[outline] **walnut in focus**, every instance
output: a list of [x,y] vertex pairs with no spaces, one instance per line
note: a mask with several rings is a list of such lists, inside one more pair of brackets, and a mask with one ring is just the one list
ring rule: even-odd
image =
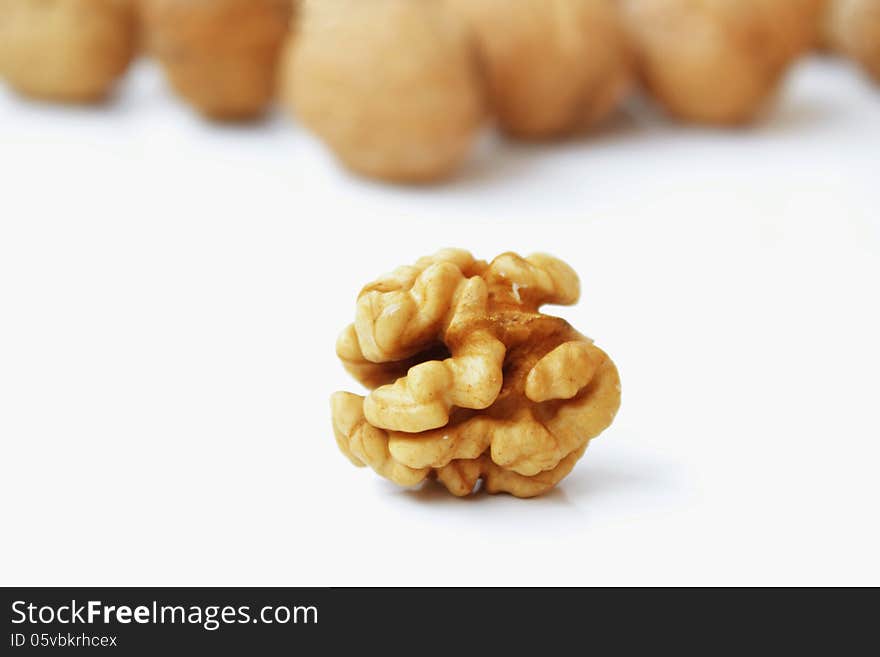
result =
[[442,0],[306,0],[302,3],[298,34],[285,57],[284,95],[299,120],[326,142],[339,159],[352,170],[366,176],[398,182],[429,182],[450,176],[467,156],[484,117],[484,104],[477,69],[463,24],[447,11]]
[[449,0],[451,9],[466,18],[476,40],[492,108],[503,130],[512,136],[529,139],[540,139],[564,136],[589,129],[606,117],[615,109],[631,86],[630,63],[626,43],[616,8],[611,0]]
[[341,391],[332,397],[333,426],[339,448],[355,465],[372,467],[377,473],[405,487],[434,477],[456,496],[469,495],[481,479],[487,492],[532,497],[548,491],[569,473],[593,439],[612,423],[620,403],[620,380],[614,364],[603,351],[561,319],[540,313],[542,304],[574,304],[579,296],[579,280],[570,266],[548,255],[519,256],[509,252],[486,264],[459,250],[446,250],[399,269],[364,288],[357,301],[356,321],[338,338],[337,353],[348,371],[372,391],[366,398]]
[[26,96],[53,101],[79,103],[97,102],[106,98],[115,83],[126,71],[133,57],[136,45],[135,11],[128,0],[1,0],[0,5],[0,74],[12,88]]
[[671,114],[683,120],[714,124],[741,124],[755,119],[773,94],[792,62],[815,43],[822,0],[620,0],[625,23],[633,42],[643,82],[656,100]]
[[876,81],[880,82],[880,0],[831,0],[827,21],[829,36],[832,48],[851,58],[862,66]]
[[161,63],[171,84],[179,95],[207,117],[219,120],[243,120],[257,118],[265,112],[275,96],[279,55],[290,25],[292,9],[291,0],[141,0],[148,49]]

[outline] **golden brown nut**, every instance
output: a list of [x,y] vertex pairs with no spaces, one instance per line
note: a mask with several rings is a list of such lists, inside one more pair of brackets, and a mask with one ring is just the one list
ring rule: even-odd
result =
[[856,61],[876,80],[880,83],[880,0],[832,0],[829,10],[828,25],[832,47]]
[[275,96],[278,63],[282,46],[288,33],[291,17],[291,4],[289,0],[141,0],[149,49],[161,63],[171,84],[180,96],[188,101],[204,115],[216,120],[239,120],[256,118],[264,113]]
[[780,58],[784,62],[783,66],[788,66],[799,57],[813,49],[820,38],[822,21],[828,0],[766,0],[759,5],[781,45]]
[[62,102],[94,102],[103,99],[127,69],[134,53],[136,38],[136,30],[133,10],[128,0],[1,0],[0,5],[0,73],[13,88],[26,96]]
[[488,264],[461,250],[447,250],[402,268],[364,288],[358,299],[356,320],[339,338],[336,351],[349,372],[373,391],[365,398],[346,392],[335,393],[331,402],[336,443],[354,464],[370,466],[379,474],[403,486],[415,485],[432,476],[458,496],[470,494],[481,479],[489,492],[506,492],[523,498],[538,495],[553,487],[570,472],[590,441],[611,424],[620,404],[620,380],[611,358],[562,319],[539,313],[541,304],[574,304],[580,295],[577,275],[565,263],[544,254],[522,258],[507,252]]
[[776,89],[782,77],[796,57],[815,42],[818,23],[817,16],[820,0],[621,0],[625,21],[637,54],[641,75],[648,90],[670,113],[683,120],[719,124],[739,124],[755,119]]
[[813,47],[818,50],[827,52],[833,48],[830,31],[830,11],[833,0],[814,0],[813,7],[813,14],[815,26]]
[[468,154],[484,116],[484,104],[477,69],[463,25],[436,0],[304,0],[298,36],[286,57],[285,95],[300,121],[321,137],[348,168],[367,176],[399,182],[422,182],[438,180],[452,174]]
[[512,136],[530,139],[554,138],[589,129],[611,113],[631,86],[629,54],[616,9],[610,0],[449,0],[452,10],[465,17],[476,38],[492,107],[502,128]]

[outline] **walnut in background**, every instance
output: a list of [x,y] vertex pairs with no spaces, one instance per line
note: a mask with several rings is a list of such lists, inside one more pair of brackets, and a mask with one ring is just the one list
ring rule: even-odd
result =
[[686,121],[716,124],[741,124],[755,119],[773,95],[787,70],[800,54],[815,43],[822,0],[619,0],[623,16],[634,46],[642,79],[648,91],[673,116]]
[[0,74],[12,88],[26,96],[53,101],[79,103],[95,102],[104,99],[128,68],[136,49],[137,33],[134,9],[130,0],[0,0]]
[[140,0],[149,51],[157,58],[176,92],[207,117],[220,120],[238,120],[255,118],[264,113],[275,96],[278,58],[291,21],[292,3],[288,0]]
[[836,50],[860,64],[876,81],[880,82],[880,0],[830,0],[827,19],[828,40],[832,49]]
[[447,11],[442,0],[306,0],[302,3],[298,32],[286,54],[283,78],[285,98],[299,120],[327,143],[339,160],[352,170],[371,177],[398,182],[429,182],[450,176],[467,156],[485,116],[483,93],[471,47],[461,21]]
[[625,38],[612,0],[449,0],[450,9],[466,18],[475,39],[492,109],[504,131],[512,136],[529,139],[540,139],[564,136],[591,128],[611,113],[631,86],[630,63]]

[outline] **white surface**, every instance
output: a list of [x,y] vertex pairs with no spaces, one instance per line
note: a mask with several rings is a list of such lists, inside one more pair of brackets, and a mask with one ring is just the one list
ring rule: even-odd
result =
[[[799,67],[774,115],[753,131],[717,132],[676,127],[645,114],[592,139],[550,148],[486,144],[457,184],[425,189],[399,189],[353,180],[335,168],[322,148],[282,117],[256,128],[205,125],[169,97],[155,71],[143,64],[108,109],[67,109],[28,104],[0,89],[0,547],[2,584],[181,585],[536,584],[880,584],[878,350],[880,93],[843,65],[816,61]],[[583,277],[584,300],[561,314],[596,340],[619,362],[625,401],[618,419],[556,492],[534,501],[482,496],[462,502],[437,491],[404,492],[345,462],[332,439],[327,398],[336,389],[358,390],[333,357],[335,336],[352,317],[358,289],[378,274],[453,244],[486,258],[506,250],[551,252],[569,261]]]

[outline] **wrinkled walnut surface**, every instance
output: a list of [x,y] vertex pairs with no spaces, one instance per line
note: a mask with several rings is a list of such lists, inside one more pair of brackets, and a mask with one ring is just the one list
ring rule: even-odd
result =
[[620,404],[620,380],[611,358],[563,320],[538,312],[543,304],[574,304],[580,295],[578,277],[565,263],[544,254],[524,258],[508,252],[489,263],[478,261],[465,251],[447,250],[402,268],[364,288],[359,297],[355,322],[341,334],[336,349],[347,370],[372,391],[366,398],[342,391],[332,397],[333,424],[338,445],[354,464],[370,466],[379,474],[403,486],[413,486],[432,476],[458,496],[470,494],[481,479],[489,493],[506,492],[523,498],[538,495],[552,488],[571,471],[591,440],[611,424]]

